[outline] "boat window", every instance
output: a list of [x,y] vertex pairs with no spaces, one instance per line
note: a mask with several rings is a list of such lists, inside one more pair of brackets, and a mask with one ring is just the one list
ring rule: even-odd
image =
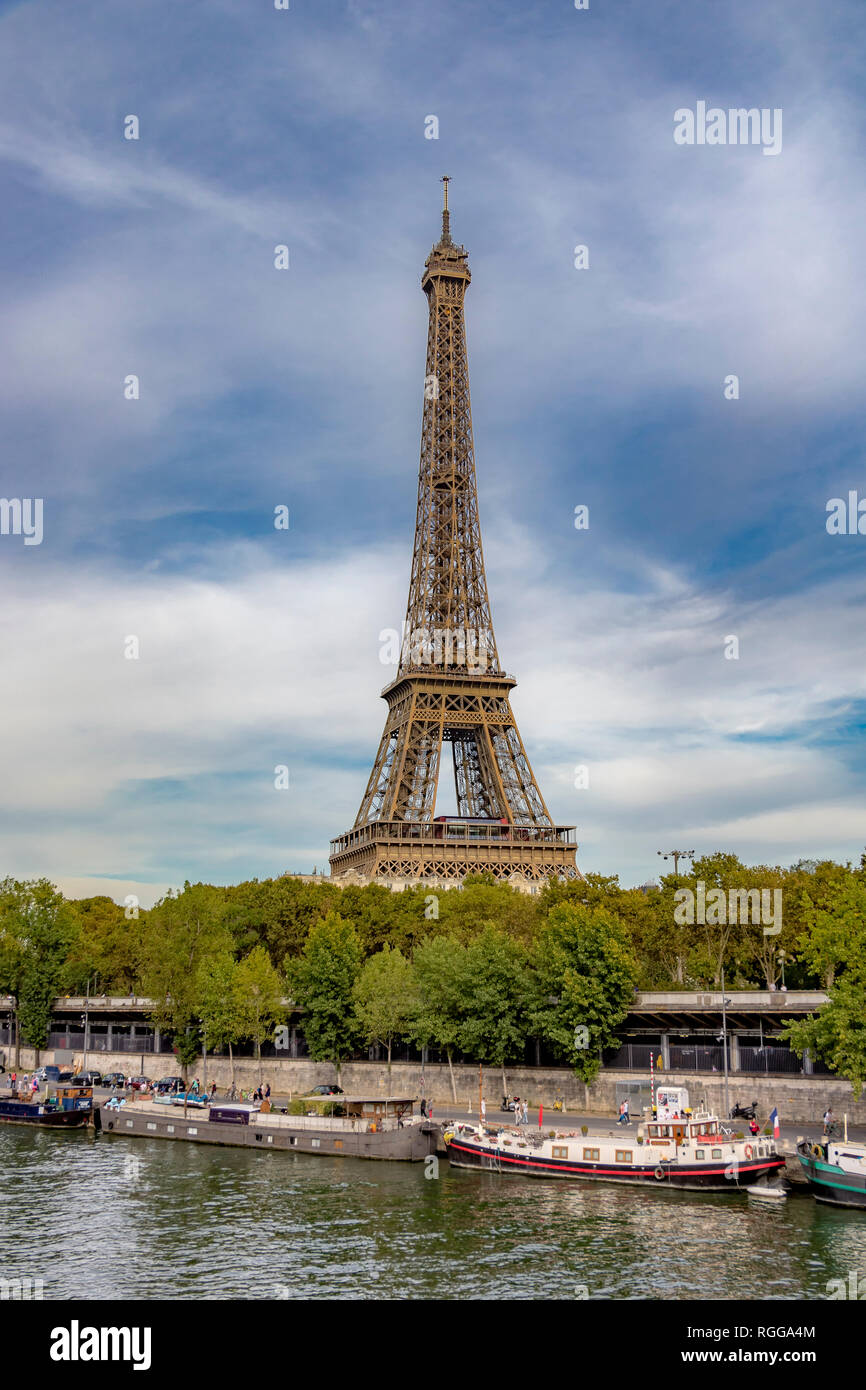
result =
[[343,1149],[343,1139],[334,1139],[334,1147],[337,1149]]
[[148,1122],[146,1126],[148,1130],[154,1131],[158,1128],[155,1122]]
[[615,1153],[615,1158],[617,1162],[630,1163],[632,1162],[632,1150],[622,1150],[618,1149]]
[[591,1161],[599,1161],[599,1148],[583,1148],[583,1159]]
[[567,1146],[560,1146],[554,1145],[552,1148],[552,1156],[555,1158],[564,1159],[568,1158],[568,1150]]
[[319,1138],[313,1138],[311,1141],[311,1147],[320,1147],[320,1142],[321,1142]]
[[192,1136],[197,1135],[197,1128],[187,1127],[187,1135]]
[[711,1156],[715,1159],[721,1159],[723,1155],[721,1148],[713,1148]]
[[705,1149],[696,1149],[696,1159],[703,1160],[705,1156]]

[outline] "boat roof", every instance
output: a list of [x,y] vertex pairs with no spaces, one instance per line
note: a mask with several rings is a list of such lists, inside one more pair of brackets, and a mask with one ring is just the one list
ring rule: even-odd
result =
[[309,1100],[313,1102],[332,1102],[343,1104],[351,1102],[358,1103],[414,1104],[415,1096],[404,1095],[390,1096],[384,1096],[380,1093],[374,1094],[352,1094],[339,1094],[317,1095],[298,1097],[298,1099]]

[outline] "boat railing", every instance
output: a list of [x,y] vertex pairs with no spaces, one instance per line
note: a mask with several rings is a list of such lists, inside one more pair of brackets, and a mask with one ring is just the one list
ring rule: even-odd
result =
[[[367,1133],[374,1122],[377,1132],[394,1132],[400,1127],[397,1117],[387,1117],[345,1116],[341,1117],[310,1115],[303,1116],[291,1115],[283,1115],[277,1112],[272,1111],[264,1114],[259,1113],[250,1121],[256,1125],[267,1125],[290,1130],[347,1132],[354,1133]],[[404,1126],[420,1121],[420,1117],[406,1116],[403,1121]]]

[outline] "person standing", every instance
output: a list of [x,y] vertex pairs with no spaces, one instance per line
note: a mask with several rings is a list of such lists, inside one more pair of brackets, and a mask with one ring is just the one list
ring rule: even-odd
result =
[[828,1107],[823,1116],[823,1126],[822,1137],[827,1137],[829,1134],[829,1130],[832,1123],[832,1108]]
[[522,1106],[522,1120],[523,1124],[528,1125],[529,1121],[528,1110],[528,1100],[524,1099]]

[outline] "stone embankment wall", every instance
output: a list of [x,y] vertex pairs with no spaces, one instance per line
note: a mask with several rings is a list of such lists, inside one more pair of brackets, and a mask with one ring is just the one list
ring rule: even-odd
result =
[[[847,1112],[850,1124],[866,1125],[866,1089],[856,1103],[849,1083],[828,1077],[789,1075],[762,1077],[737,1072],[729,1080],[730,1105],[758,1100],[759,1115],[763,1120],[776,1105],[784,1123],[818,1122],[829,1104],[838,1118]],[[506,1068],[507,1091],[526,1099],[533,1110],[541,1104],[549,1111],[561,1096],[570,1113],[612,1115],[617,1111],[616,1082],[649,1080],[638,1072],[606,1070],[588,1088],[567,1068]],[[266,1080],[277,1094],[304,1093],[316,1085],[335,1081],[333,1065],[305,1060],[239,1058],[234,1063],[235,1084],[244,1090]],[[179,1072],[172,1054],[89,1053],[88,1066],[103,1071],[141,1072],[152,1078]],[[693,1106],[705,1098],[708,1108],[721,1115],[724,1108],[724,1079],[718,1073],[656,1072],[656,1085],[685,1085]],[[384,1063],[348,1062],[342,1068],[340,1085],[349,1093],[387,1094],[387,1071]],[[434,1105],[454,1107],[448,1065],[428,1063],[424,1068],[425,1090]],[[478,1067],[454,1065],[458,1108],[478,1112],[479,1080]],[[208,1056],[189,1069],[188,1076],[216,1082],[221,1092],[230,1085],[231,1073],[228,1058]],[[420,1096],[421,1064],[393,1063],[390,1092]],[[484,1071],[484,1093],[489,1109],[497,1107],[502,1097],[502,1071],[493,1068]],[[24,1071],[56,1060],[51,1050],[38,1053],[22,1047],[21,1064]],[[10,1048],[2,1048],[7,1071],[14,1053]],[[63,1065],[73,1064],[67,1052],[58,1056]],[[74,1054],[74,1065],[81,1066],[81,1054]]]

